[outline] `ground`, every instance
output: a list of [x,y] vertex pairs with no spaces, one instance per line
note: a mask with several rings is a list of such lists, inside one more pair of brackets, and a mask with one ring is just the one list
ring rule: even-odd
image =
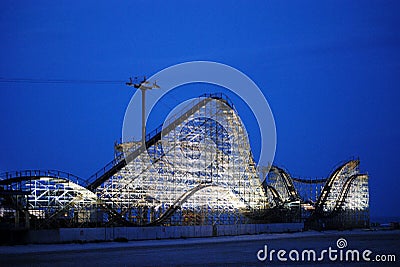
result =
[[325,266],[346,266],[350,263],[354,266],[400,266],[400,231],[377,231],[356,230],[352,231],[337,231],[315,232],[311,231],[299,233],[271,234],[225,237],[166,240],[133,241],[124,243],[111,242],[107,243],[73,244],[0,246],[1,266],[140,266],[266,266],[275,265],[284,266],[288,265],[292,266],[315,265],[316,262],[293,261],[281,262],[275,256],[273,261],[261,261],[257,259],[257,252],[267,245],[269,251],[273,249],[277,250],[284,249],[288,251],[296,249],[301,252],[305,249],[312,249],[319,252],[330,247],[338,250],[336,242],[340,237],[347,240],[347,246],[343,251],[358,249],[361,253],[367,249],[372,251],[370,258],[374,259],[377,254],[386,255],[391,254],[396,256],[396,262],[351,262],[341,261],[331,262],[326,257],[324,261],[317,263]]

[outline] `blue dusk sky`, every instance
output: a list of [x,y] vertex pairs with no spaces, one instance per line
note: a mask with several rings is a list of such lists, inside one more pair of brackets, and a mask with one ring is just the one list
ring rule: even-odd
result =
[[[400,202],[399,181],[400,113],[400,1],[125,1],[1,1],[0,6],[0,116],[0,172],[28,169],[58,169],[86,178],[113,159],[113,144],[121,135],[124,112],[134,92],[123,83],[131,76],[151,75],[171,65],[194,60],[215,61],[229,65],[245,73],[259,86],[268,101],[274,115],[277,132],[277,145],[275,163],[286,168],[292,175],[305,178],[319,178],[328,176],[337,164],[353,157],[360,157],[362,170],[370,175],[370,204],[372,216],[400,216],[400,211],[395,204]],[[257,150],[258,131],[245,111],[241,114],[251,137],[253,149]],[[63,83],[4,82],[9,79],[67,80]],[[186,94],[176,94],[168,104],[173,106],[184,100]],[[114,83],[104,83],[99,81],[117,81]]]

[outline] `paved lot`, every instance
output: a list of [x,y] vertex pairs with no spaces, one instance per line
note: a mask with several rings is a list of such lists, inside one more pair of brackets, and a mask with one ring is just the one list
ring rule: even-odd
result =
[[[1,266],[264,266],[277,265],[282,266],[315,265],[315,262],[291,261],[281,262],[275,257],[273,262],[266,261],[262,262],[257,259],[257,252],[267,244],[269,250],[273,249],[277,250],[284,249],[288,251],[295,249],[301,251],[305,249],[313,249],[319,252],[330,247],[337,249],[336,241],[340,238],[345,238],[347,242],[347,249],[357,249],[361,251],[368,249],[372,251],[371,258],[378,254],[395,254],[397,262],[386,263],[368,262],[353,262],[352,266],[400,266],[400,231],[381,231],[377,232],[353,231],[338,232],[331,231],[322,233],[316,232],[310,232],[287,234],[257,235],[249,236],[167,240],[139,241],[124,243],[109,243],[85,244],[6,246],[0,247]],[[327,266],[347,266],[349,262],[341,261],[331,262],[326,259],[318,263]]]

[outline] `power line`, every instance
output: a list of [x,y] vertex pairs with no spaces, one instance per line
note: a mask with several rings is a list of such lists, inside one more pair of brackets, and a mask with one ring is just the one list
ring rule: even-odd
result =
[[50,84],[124,84],[125,82],[126,81],[118,80],[84,80],[62,79],[42,79],[20,78],[0,78],[0,83],[29,83]]
[[[126,84],[126,81],[122,80],[85,80],[63,79],[44,79],[22,78],[6,78],[0,77],[0,84],[3,83],[19,83],[42,84],[118,84],[118,85],[122,84]],[[168,104],[164,101],[160,101],[160,103],[169,109],[170,111],[177,105],[181,102],[175,97],[171,94],[169,94],[169,97],[172,97],[176,104],[172,106]]]

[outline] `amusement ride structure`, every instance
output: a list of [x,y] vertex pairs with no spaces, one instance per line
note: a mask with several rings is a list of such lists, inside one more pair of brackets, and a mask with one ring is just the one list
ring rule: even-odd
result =
[[220,93],[203,95],[190,101],[171,114],[163,125],[143,137],[140,141],[134,140],[115,145],[116,154],[113,160],[86,180],[65,172],[34,170],[7,172],[0,175],[0,223],[2,227],[19,228],[95,227],[100,226],[202,225],[305,221],[309,227],[363,227],[369,224],[369,206],[368,175],[359,173],[359,160],[351,160],[341,165],[326,179],[308,180],[291,177],[287,171],[277,166],[267,166],[268,174],[256,167],[246,130],[232,102],[226,95]]

